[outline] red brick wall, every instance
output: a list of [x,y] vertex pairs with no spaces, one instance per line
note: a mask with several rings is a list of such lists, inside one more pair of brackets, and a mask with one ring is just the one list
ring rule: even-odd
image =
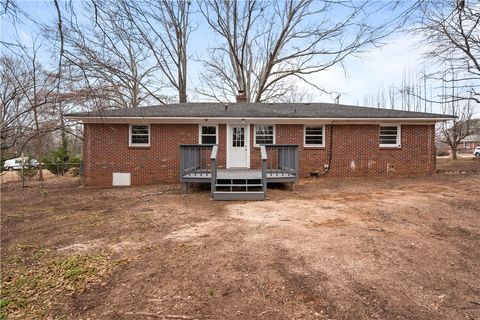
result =
[[[151,146],[147,148],[128,147],[129,126],[125,124],[86,124],[84,146],[84,180],[86,185],[112,185],[112,172],[132,172],[132,185],[164,183],[175,183],[179,181],[179,144],[198,144],[198,124],[151,124]],[[435,169],[434,125],[401,125],[401,148],[380,148],[378,140],[379,132],[379,125],[333,125],[333,133],[331,170],[327,175],[332,177],[355,176],[421,175],[433,173]],[[301,177],[308,177],[313,173],[324,174],[324,164],[328,164],[328,158],[330,147],[330,125],[325,126],[325,148],[304,148],[303,143],[303,125],[276,125],[276,144],[299,144],[300,173]],[[218,162],[220,169],[226,165],[226,125],[219,125],[219,139]],[[259,167],[260,152],[259,148],[254,148],[254,129],[252,124],[251,129],[251,168]]]
[[[401,148],[379,148],[379,125],[333,125],[332,146],[332,158],[328,175],[337,177],[346,176],[372,176],[429,174],[434,172],[435,166],[434,125],[401,125]],[[276,144],[299,144],[300,175],[303,179],[314,174],[324,174],[324,164],[328,164],[330,145],[330,125],[325,125],[325,147],[321,148],[303,147],[303,125],[276,125]],[[251,159],[252,167],[259,167],[260,152],[259,148],[251,148]],[[253,147],[253,124],[251,128],[252,136],[251,144]]]
[[173,124],[151,125],[150,147],[129,147],[129,124],[84,124],[84,180],[86,185],[112,185],[112,172],[131,172],[132,185],[167,183],[174,183],[179,181],[179,144],[198,144],[198,125],[192,124]]
[[465,143],[463,142],[461,142],[458,146],[458,151],[463,152],[473,152],[474,149],[478,146],[480,146],[480,141],[475,142],[473,141],[469,141]]

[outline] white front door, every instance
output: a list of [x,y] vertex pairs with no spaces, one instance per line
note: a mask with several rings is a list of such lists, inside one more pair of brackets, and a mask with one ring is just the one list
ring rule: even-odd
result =
[[227,152],[227,163],[229,168],[249,168],[249,127],[246,125],[230,125],[227,131],[228,136],[227,141],[228,145]]

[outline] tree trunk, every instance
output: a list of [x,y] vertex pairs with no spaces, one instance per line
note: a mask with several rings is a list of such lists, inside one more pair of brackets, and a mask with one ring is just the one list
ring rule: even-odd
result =
[[42,157],[43,159],[42,148],[42,137],[39,135],[37,135],[36,148],[36,152],[37,160],[39,164],[38,168],[39,172],[39,181],[43,181],[44,179],[43,174]]
[[39,163],[39,181],[43,181],[44,179],[43,175],[42,160],[42,143],[43,143],[40,131],[38,116],[38,101],[36,92],[35,90],[34,97],[34,101],[35,105],[33,109],[36,137],[36,154],[37,160]]
[[181,81],[179,84],[179,91],[178,89],[179,95],[179,102],[181,103],[185,103],[187,102],[187,98],[186,87]]
[[457,147],[451,147],[452,155],[452,159],[455,160],[457,159]]

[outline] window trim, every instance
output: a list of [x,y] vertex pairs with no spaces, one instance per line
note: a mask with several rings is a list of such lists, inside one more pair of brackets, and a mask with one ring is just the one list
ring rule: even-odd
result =
[[[399,124],[380,124],[379,127],[378,131],[379,147],[382,148],[401,148],[401,125]],[[397,127],[397,133],[396,137],[397,139],[396,144],[381,144],[380,141],[381,127]]]
[[[323,123],[322,125],[318,124],[310,124],[308,125],[304,125],[303,132],[303,144],[305,148],[324,148],[325,146],[325,126]],[[322,127],[322,144],[306,144],[306,128],[309,127]]]
[[259,126],[272,126],[273,128],[273,140],[272,144],[275,144],[276,142],[276,125],[274,124],[254,124],[254,128],[253,126],[254,132],[254,147],[260,147],[260,145],[256,143],[256,136],[257,138],[256,127]]
[[[198,143],[201,145],[213,145],[217,144],[218,146],[219,133],[219,129],[218,124],[199,124],[199,126],[198,133],[199,131],[198,138]],[[216,135],[215,144],[202,144],[202,127],[214,127],[216,128],[216,132],[215,137]]]
[[[129,147],[150,147],[151,143],[151,128],[150,124],[129,124]],[[135,126],[147,126],[148,128],[148,144],[140,143],[132,143],[132,127]]]

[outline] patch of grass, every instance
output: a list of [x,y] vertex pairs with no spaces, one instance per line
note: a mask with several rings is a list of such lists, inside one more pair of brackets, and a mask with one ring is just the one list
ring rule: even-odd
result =
[[10,302],[10,301],[2,299],[0,299],[0,320],[7,319],[6,309]]
[[107,254],[85,255],[62,255],[51,249],[38,247],[26,244],[19,244],[8,255],[14,258],[4,260],[2,267],[2,290],[0,299],[0,319],[12,319],[16,318],[35,319],[50,317],[49,311],[55,304],[56,299],[61,297],[70,292],[81,292],[110,275],[116,267],[125,262],[122,260],[118,261],[112,260]]
[[7,300],[0,299],[0,308],[2,308],[6,307],[9,303],[9,301]]
[[92,277],[96,276],[99,270],[96,266],[95,260],[100,262],[102,256],[90,256],[87,258],[83,256],[74,255],[61,260],[53,261],[56,268],[60,269],[64,279],[72,282],[81,281],[88,277]]
[[215,293],[215,290],[212,288],[208,288],[208,292],[209,296],[213,298]]

